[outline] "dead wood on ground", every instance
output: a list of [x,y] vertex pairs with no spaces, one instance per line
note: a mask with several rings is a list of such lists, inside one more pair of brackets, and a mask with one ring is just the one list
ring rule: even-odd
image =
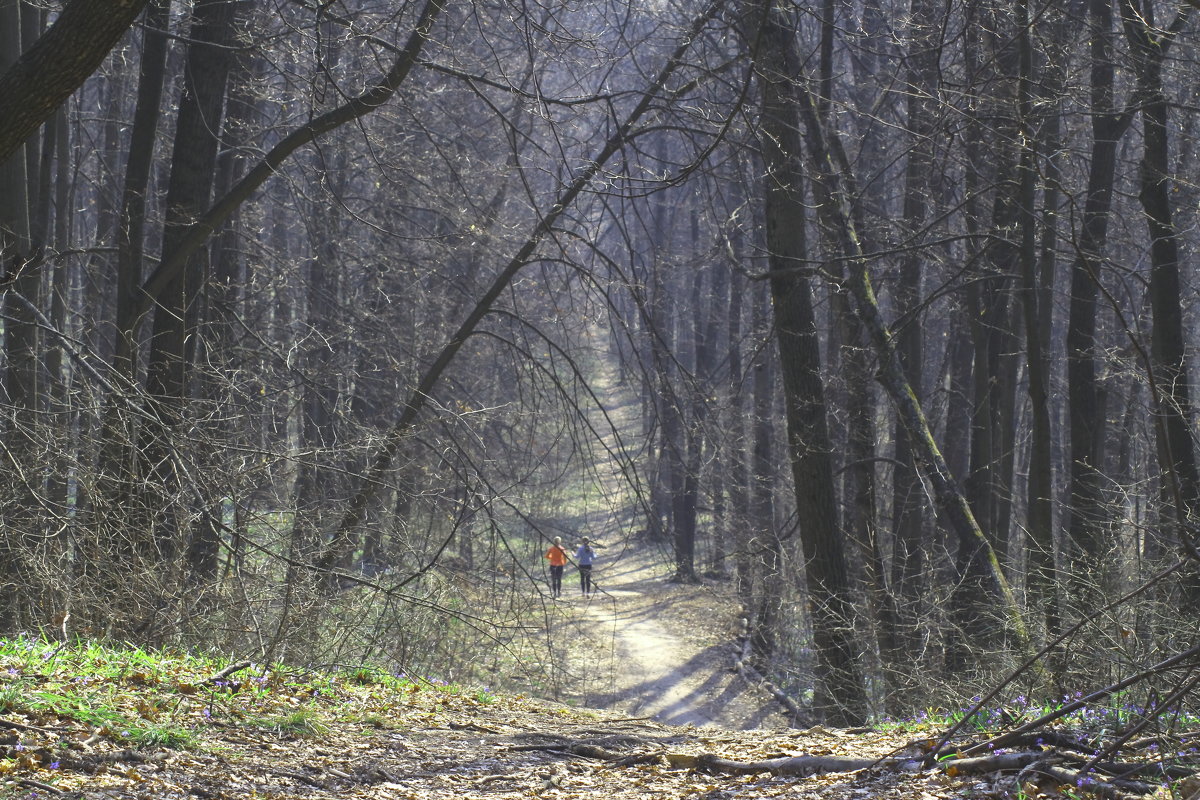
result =
[[753,761],[740,761],[709,753],[682,753],[660,748],[646,750],[644,746],[650,743],[633,736],[609,736],[573,740],[562,736],[536,744],[512,746],[511,750],[539,750],[608,762],[615,768],[638,764],[659,763],[675,769],[684,769],[711,774],[744,775],[767,773],[776,776],[809,777],[826,773],[870,771],[879,772],[908,772],[939,771],[950,777],[969,775],[990,775],[1019,787],[1047,785],[1072,787],[1075,792],[1112,800],[1131,800],[1153,793],[1160,784],[1134,779],[1143,777],[1176,780],[1196,773],[1153,763],[1117,762],[1095,762],[1075,750],[1042,745],[1035,749],[967,757],[947,756],[930,766],[919,757],[889,756],[879,758],[821,755],[789,755]]

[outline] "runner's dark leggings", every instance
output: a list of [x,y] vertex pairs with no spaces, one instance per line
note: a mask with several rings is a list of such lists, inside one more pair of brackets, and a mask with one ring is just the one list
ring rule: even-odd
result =
[[550,579],[552,592],[554,596],[560,595],[562,588],[562,582],[565,566],[560,566],[550,565]]
[[586,595],[593,590],[593,586],[591,578],[592,569],[592,565],[580,565],[579,568],[581,587],[582,592]]

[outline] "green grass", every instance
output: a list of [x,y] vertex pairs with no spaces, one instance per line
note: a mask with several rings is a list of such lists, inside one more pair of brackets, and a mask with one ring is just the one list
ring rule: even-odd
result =
[[199,742],[194,730],[169,724],[162,725],[132,726],[127,731],[126,741],[135,748],[142,749],[170,748],[175,749],[191,749]]
[[309,709],[301,709],[285,715],[258,718],[251,722],[252,726],[267,729],[286,736],[297,736],[303,738],[316,738],[326,735],[329,731],[329,726],[322,719],[316,711]]
[[22,718],[30,725],[56,728],[71,721],[123,746],[145,749],[202,747],[206,732],[237,727],[289,737],[317,738],[326,735],[334,723],[365,729],[395,728],[407,713],[436,714],[448,712],[457,704],[488,704],[497,700],[488,690],[460,686],[435,679],[418,679],[392,673],[376,665],[353,666],[339,671],[300,670],[283,665],[252,665],[215,682],[211,678],[231,663],[228,659],[81,639],[65,644],[22,635],[0,640],[0,713]]

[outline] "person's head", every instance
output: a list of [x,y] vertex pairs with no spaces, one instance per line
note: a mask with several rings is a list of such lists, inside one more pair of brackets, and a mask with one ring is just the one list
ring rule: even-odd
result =
[[585,536],[586,537],[582,537],[582,543],[586,545],[590,542],[589,538]]
[[561,536],[556,536],[553,541],[555,545],[561,545],[562,541],[562,540]]

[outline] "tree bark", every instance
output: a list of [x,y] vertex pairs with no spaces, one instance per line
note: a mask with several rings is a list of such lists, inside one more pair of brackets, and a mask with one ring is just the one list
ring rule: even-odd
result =
[[89,0],[70,0],[52,26],[0,75],[0,162],[12,155],[24,142],[101,64],[108,53],[150,0],[108,0],[104,2]]
[[[190,392],[189,348],[195,341],[199,292],[205,268],[195,251],[158,297],[148,357],[146,387],[155,424],[143,427],[138,438],[138,474],[149,478],[137,501],[151,523],[140,531],[152,537],[137,544],[147,558],[170,558],[181,544],[185,526],[181,492],[184,476],[180,475],[175,439]],[[194,5],[184,77],[184,89],[178,112],[167,194],[162,246],[164,254],[176,251],[194,219],[200,216],[211,202],[227,81],[232,59],[236,4],[227,0],[201,0]],[[133,330],[121,330],[118,339],[132,341]]]
[[[16,147],[0,155],[0,274],[7,290],[0,298],[5,314],[3,343],[4,357],[0,399],[6,412],[0,426],[4,444],[3,469],[6,496],[0,516],[0,631],[17,630],[30,604],[20,602],[22,588],[26,586],[36,535],[37,498],[41,493],[37,484],[42,471],[36,463],[36,443],[40,438],[32,428],[36,420],[37,384],[37,334],[35,318],[19,300],[5,296],[12,290],[37,305],[39,277],[32,248],[28,164],[22,141]],[[0,68],[16,62],[22,52],[21,21],[24,3],[14,0],[0,3]]]
[[1019,141],[1023,143],[1019,157],[1017,219],[1019,233],[1020,297],[1023,313],[1027,369],[1027,389],[1031,412],[1030,450],[1027,483],[1026,537],[1028,606],[1041,617],[1048,637],[1056,636],[1061,626],[1057,595],[1058,582],[1056,569],[1053,529],[1052,429],[1049,402],[1049,362],[1045,335],[1050,329],[1049,287],[1044,282],[1053,278],[1042,274],[1038,248],[1038,230],[1034,207],[1037,189],[1036,150],[1039,134],[1033,118],[1034,82],[1034,52],[1030,34],[1028,0],[1019,0],[1017,7],[1017,44],[1019,52],[1018,119]]

